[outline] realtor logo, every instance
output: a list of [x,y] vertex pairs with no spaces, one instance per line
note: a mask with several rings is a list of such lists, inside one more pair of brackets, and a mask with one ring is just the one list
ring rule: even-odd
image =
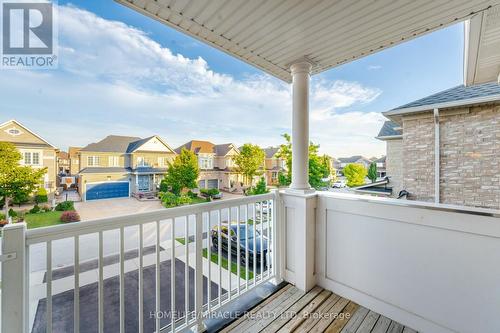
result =
[[2,2],[2,68],[17,68],[21,67],[30,68],[54,68],[57,58],[54,53],[55,36],[54,35],[54,25],[53,4],[48,2],[24,2],[11,0]]

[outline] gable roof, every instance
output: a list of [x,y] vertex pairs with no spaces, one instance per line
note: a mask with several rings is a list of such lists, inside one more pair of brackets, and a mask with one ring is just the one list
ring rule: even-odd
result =
[[402,132],[401,125],[393,121],[389,120],[385,121],[376,138],[381,140],[385,139],[394,138],[399,138],[402,136]]
[[389,116],[417,112],[427,111],[436,108],[446,108],[491,102],[500,101],[500,85],[496,82],[491,82],[472,86],[460,85],[437,93],[398,107],[389,111],[383,112],[384,115]]
[[204,153],[209,153],[207,154],[215,153],[214,146],[216,146],[212,143],[207,141],[197,140],[192,140],[175,149],[176,154],[177,152],[179,155],[183,147],[184,148],[195,153],[195,154]]
[[278,147],[270,147],[263,149],[265,153],[265,157],[268,158],[273,158],[275,154],[279,151],[280,148]]
[[232,150],[230,149],[235,149],[238,153],[238,150],[233,143],[227,143],[225,144],[214,145],[214,149],[217,156],[225,156]]
[[114,135],[110,135],[102,140],[96,143],[92,143],[81,149],[81,151],[102,152],[121,152],[126,153],[130,144],[137,141],[142,140],[142,139],[138,137],[120,136]]
[[16,124],[17,126],[21,127],[28,132],[29,132],[47,145],[55,149],[57,149],[57,147],[56,147],[43,138],[33,131],[29,129],[29,128],[22,124],[18,121],[14,119],[12,119],[0,124],[0,127],[6,126],[7,124],[12,123]]
[[149,141],[154,138],[158,140],[166,147],[171,151],[174,152],[174,151],[162,138],[157,135],[154,135],[149,137],[135,141],[130,143],[127,149],[127,153],[131,153],[137,150]]
[[338,158],[338,161],[342,163],[354,163],[360,160],[361,159],[365,160],[367,163],[371,162],[371,161],[364,157],[360,155],[354,155],[354,156],[343,158]]

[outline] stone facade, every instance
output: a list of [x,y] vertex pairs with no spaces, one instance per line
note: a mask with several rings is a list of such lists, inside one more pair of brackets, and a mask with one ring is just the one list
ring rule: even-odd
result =
[[[440,203],[500,209],[500,104],[444,110],[440,110],[439,124],[440,128]],[[403,187],[412,195],[408,198],[423,201],[434,201],[434,122],[432,113],[428,112],[417,116],[410,115],[403,117],[403,147],[402,151]],[[388,159],[392,158],[390,154],[388,144]]]
[[402,139],[392,139],[390,140],[386,140],[386,149],[387,153],[386,162],[386,175],[390,177],[390,185],[393,190],[392,196],[397,197],[399,193],[403,188],[403,160]]

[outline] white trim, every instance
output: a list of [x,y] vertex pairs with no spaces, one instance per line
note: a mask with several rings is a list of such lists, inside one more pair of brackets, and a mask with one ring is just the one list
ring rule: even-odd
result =
[[401,139],[403,138],[403,135],[391,135],[387,136],[379,136],[375,137],[376,139],[383,140]]
[[55,149],[59,149],[53,145],[30,129],[16,120],[15,119],[11,119],[11,120],[5,122],[1,124],[0,123],[0,127],[2,127],[12,122],[23,128],[27,131],[50,146]]
[[151,141],[151,140],[155,138],[163,144],[166,148],[170,150],[171,153],[176,154],[176,153],[161,137],[157,135],[153,135],[155,136],[152,136],[146,141],[141,145],[129,153],[127,154],[131,154],[137,151],[143,146],[147,143]]
[[465,21],[464,28],[464,61],[463,59],[464,66],[463,71],[464,85],[468,86],[474,83],[477,70],[481,38],[483,34],[485,25],[483,25],[484,19],[484,12],[481,12],[471,17],[470,20]]
[[435,181],[434,188],[434,199],[435,203],[440,203],[440,137],[439,114],[439,109],[435,108],[433,111],[434,119],[434,154],[435,172],[434,183]]
[[419,106],[405,108],[392,110],[384,112],[382,114],[392,120],[395,120],[391,117],[395,116],[413,113],[422,112],[429,112],[436,108],[440,109],[457,107],[492,102],[496,102],[500,101],[500,94],[486,96],[473,98],[461,100],[457,100],[448,102],[431,104]]

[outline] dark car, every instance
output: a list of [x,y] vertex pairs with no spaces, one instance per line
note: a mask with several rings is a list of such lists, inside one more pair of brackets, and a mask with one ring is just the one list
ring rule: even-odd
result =
[[[255,250],[258,264],[260,263],[261,255],[261,251],[264,259],[264,263],[266,262],[266,258],[268,246],[268,242],[267,237],[263,236],[261,245],[261,235],[257,229],[254,234],[253,225],[245,225],[243,224],[239,226],[240,230],[240,258],[242,265],[246,264],[246,260],[245,256],[246,252],[247,238],[248,240],[248,249],[249,263],[253,263],[254,247],[254,237],[255,239]],[[235,224],[231,224],[230,227],[223,225],[221,227],[222,232],[220,233],[222,246],[222,250],[228,251],[228,229],[230,229],[231,235],[231,252],[233,256],[237,256],[238,243],[237,242],[237,236],[238,226]],[[211,231],[212,244],[217,250],[219,237],[218,226],[214,226]],[[247,235],[247,229],[248,231],[248,238]]]

